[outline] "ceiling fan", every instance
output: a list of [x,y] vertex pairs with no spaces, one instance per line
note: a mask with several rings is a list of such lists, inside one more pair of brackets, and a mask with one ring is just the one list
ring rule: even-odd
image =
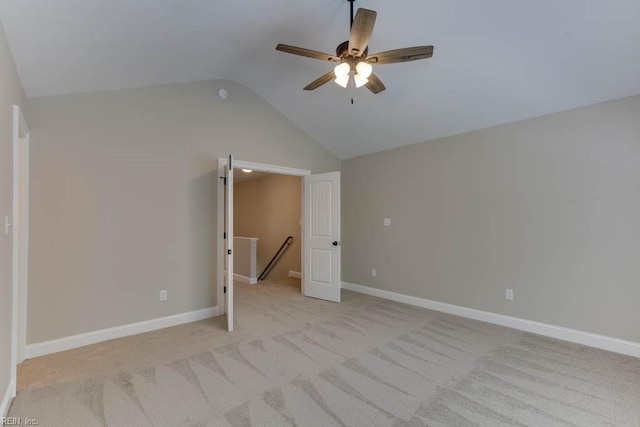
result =
[[315,80],[305,87],[304,90],[314,90],[332,80],[345,89],[349,84],[358,88],[364,85],[375,94],[382,92],[386,89],[383,83],[373,72],[373,65],[378,65],[412,61],[431,58],[433,54],[433,46],[421,46],[397,49],[370,55],[368,53],[368,43],[374,28],[377,12],[359,7],[354,19],[353,9],[353,0],[346,0],[350,2],[351,16],[351,26],[349,40],[337,45],[335,56],[321,52],[284,44],[277,44],[276,50],[301,56],[338,63],[333,70]]

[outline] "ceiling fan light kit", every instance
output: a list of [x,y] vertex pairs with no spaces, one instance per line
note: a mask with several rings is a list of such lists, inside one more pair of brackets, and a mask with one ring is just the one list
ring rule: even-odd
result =
[[355,74],[353,75],[354,79],[354,83],[357,89],[368,83],[368,79],[359,74]]
[[354,0],[346,0],[350,2],[351,16],[351,24],[349,40],[337,45],[336,56],[290,45],[278,44],[276,50],[296,55],[338,63],[333,70],[315,80],[305,87],[304,90],[314,90],[332,80],[341,87],[346,88],[351,84],[357,88],[365,86],[374,94],[380,93],[386,89],[383,83],[373,72],[373,65],[378,65],[405,62],[431,58],[433,54],[433,46],[421,46],[397,49],[370,55],[368,55],[368,45],[378,12],[362,8],[358,9],[354,19],[353,8]]
[[368,62],[359,62],[356,67],[357,73],[367,80],[372,73],[373,67]]
[[335,80],[336,83],[344,88],[346,88],[348,84],[350,79],[351,69],[350,65],[346,63],[341,63],[334,68]]

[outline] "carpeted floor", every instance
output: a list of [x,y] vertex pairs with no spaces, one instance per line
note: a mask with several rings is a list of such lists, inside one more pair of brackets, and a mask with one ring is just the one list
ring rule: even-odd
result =
[[116,340],[26,361],[19,368],[19,391],[8,415],[36,419],[40,426],[316,426],[509,426],[640,426],[640,359],[633,358],[345,291],[341,305],[300,297],[298,280],[249,286],[237,284],[236,299],[237,332],[228,334],[222,317]]

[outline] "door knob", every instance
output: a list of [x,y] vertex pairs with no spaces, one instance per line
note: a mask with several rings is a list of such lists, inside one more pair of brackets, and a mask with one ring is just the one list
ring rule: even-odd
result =
[[337,241],[333,241],[333,246],[338,246],[339,244],[339,242]]

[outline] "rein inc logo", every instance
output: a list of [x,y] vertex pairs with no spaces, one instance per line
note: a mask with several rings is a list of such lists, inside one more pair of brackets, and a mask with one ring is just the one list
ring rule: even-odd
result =
[[34,418],[18,417],[2,417],[0,420],[0,426],[35,426],[39,425],[38,421]]

